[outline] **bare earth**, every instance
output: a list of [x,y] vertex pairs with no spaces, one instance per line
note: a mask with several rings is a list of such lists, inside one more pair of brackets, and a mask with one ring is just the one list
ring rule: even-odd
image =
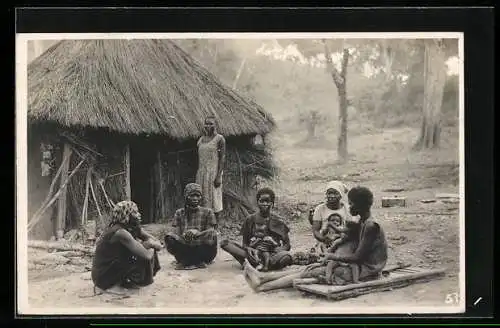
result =
[[[441,150],[422,153],[412,153],[410,149],[419,130],[408,128],[401,128],[352,137],[349,141],[349,152],[353,155],[348,164],[336,165],[336,152],[327,145],[318,144],[313,147],[301,148],[292,143],[290,136],[275,140],[277,159],[281,168],[281,180],[270,184],[278,193],[277,208],[287,210],[290,215],[298,214],[299,203],[316,204],[323,199],[323,188],[328,180],[341,179],[351,186],[358,184],[366,185],[373,190],[376,197],[373,215],[384,226],[390,245],[390,264],[401,262],[428,268],[445,268],[448,274],[443,279],[391,291],[366,295],[334,303],[320,298],[304,295],[292,289],[264,294],[255,294],[247,285],[237,264],[227,254],[220,252],[214,264],[205,270],[175,271],[171,263],[174,259],[165,250],[160,253],[162,269],[156,277],[154,284],[132,294],[129,299],[115,300],[108,295],[85,297],[92,294],[92,284],[89,273],[82,267],[78,268],[61,265],[57,267],[30,270],[28,295],[30,307],[53,308],[116,308],[121,307],[181,309],[202,313],[214,308],[229,308],[231,312],[249,313],[258,308],[279,308],[285,313],[292,308],[312,309],[325,312],[355,306],[360,312],[378,306],[450,306],[445,301],[448,294],[459,293],[459,227],[458,204],[438,202],[424,204],[419,200],[435,198],[436,193],[458,193],[458,132],[456,128],[444,130]],[[314,244],[304,212],[301,217],[292,218],[292,247],[296,250],[305,250]],[[397,187],[405,190],[398,194],[407,197],[407,208],[380,208],[380,197],[395,194],[384,190]]]

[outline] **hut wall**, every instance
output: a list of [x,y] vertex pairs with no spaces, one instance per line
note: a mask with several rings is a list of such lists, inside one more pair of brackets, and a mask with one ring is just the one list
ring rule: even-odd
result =
[[[224,210],[222,216],[224,220],[240,221],[255,204],[255,196],[256,192],[255,177],[270,164],[266,154],[253,146],[251,137],[233,137],[227,139],[226,161],[224,166],[223,187],[224,197],[223,195]],[[182,207],[184,203],[183,194],[183,189],[186,184],[195,181],[198,159],[194,141],[183,143],[172,143],[161,149],[161,181],[158,166],[156,165],[153,174],[154,178],[154,215],[156,222],[171,220],[176,209]]]
[[[56,170],[52,170],[52,174],[48,176],[42,176],[42,164],[41,166],[42,157],[41,148],[42,138],[41,134],[36,131],[28,130],[28,145],[27,150],[28,162],[27,160],[28,168],[28,220],[30,220],[42,204],[47,196],[51,184],[52,178]],[[42,217],[38,224],[35,225],[28,235],[29,239],[49,240],[54,235],[53,214],[53,209],[49,209]]]
[[[108,221],[110,211],[114,204],[126,198],[125,191],[126,178],[123,157],[124,159],[124,146],[126,143],[111,137],[103,138],[102,136],[89,134],[85,136],[85,140],[79,139],[78,144],[73,143],[73,147],[75,147],[80,154],[86,158],[86,162],[74,176],[69,184],[68,209],[66,224],[67,229],[76,228],[82,223],[82,213],[85,200],[88,170],[90,170],[90,180],[87,204],[87,221],[92,220],[96,220],[100,226],[106,225]],[[78,162],[83,158],[76,154],[72,159],[70,169],[76,166]]]
[[[104,135],[94,132],[72,134],[70,139],[59,134],[59,142],[70,142],[73,149],[69,170],[72,171],[84,157],[85,162],[71,179],[68,185],[68,207],[66,219],[66,230],[78,227],[81,223],[86,191],[86,181],[87,173],[91,169],[91,181],[98,207],[89,187],[88,197],[87,220],[97,220],[98,229],[102,229],[109,219],[109,213],[113,204],[126,198],[126,178],[124,162],[125,145],[133,145],[131,153],[131,162],[140,166],[144,165],[145,174],[149,174],[149,190],[135,190],[132,182],[132,195],[139,193],[147,193],[146,201],[141,203],[141,207],[148,206],[149,215],[143,218],[145,223],[157,223],[171,221],[176,210],[184,205],[183,190],[185,185],[195,181],[198,162],[195,139],[183,143],[135,137],[131,140],[121,136]],[[223,190],[224,210],[222,216],[223,220],[241,221],[255,205],[255,174],[264,175],[269,165],[266,153],[253,147],[250,137],[227,138],[226,162],[224,167]],[[30,139],[30,191],[30,216],[35,212],[46,197],[52,177],[41,177],[39,142]],[[47,239],[54,234],[50,211],[39,228],[34,229],[38,237]],[[146,149],[152,159],[147,161],[136,152],[134,157],[133,147]],[[61,163],[58,159],[56,169]]]
[[[154,172],[156,179],[154,179],[154,189],[155,203],[154,216],[157,221],[167,221],[173,218],[176,209],[182,207],[184,203],[183,194],[184,186],[189,183],[195,182],[197,166],[197,156],[194,142],[188,142],[186,143],[172,143],[168,146],[162,147],[157,150],[160,152],[161,168],[157,162]],[[160,175],[161,171],[162,180],[159,179]]]

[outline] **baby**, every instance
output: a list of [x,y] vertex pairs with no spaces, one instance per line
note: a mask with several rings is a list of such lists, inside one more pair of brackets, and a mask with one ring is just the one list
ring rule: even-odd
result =
[[347,233],[346,229],[342,227],[342,218],[337,214],[331,214],[323,223],[320,232],[323,236],[327,237],[331,242],[327,250],[324,243],[318,242],[315,247],[311,248],[311,252],[323,254],[327,252],[332,252],[348,239]]
[[327,236],[331,241],[330,247],[329,247],[328,251],[333,253],[340,245],[347,241],[349,237],[349,233],[350,229],[342,226],[342,218],[337,214],[331,214],[326,221],[324,221],[320,232],[323,236]]
[[268,271],[271,255],[279,245],[268,233],[267,222],[262,218],[258,217],[257,221],[255,223],[255,229],[254,236],[250,239],[249,246],[257,251],[259,258],[260,263],[256,267],[257,270],[262,271]]

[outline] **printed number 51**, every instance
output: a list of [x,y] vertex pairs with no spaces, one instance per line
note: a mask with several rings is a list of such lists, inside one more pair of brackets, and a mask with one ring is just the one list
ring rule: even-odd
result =
[[455,304],[459,303],[459,297],[458,293],[451,293],[446,295],[445,303],[448,304]]

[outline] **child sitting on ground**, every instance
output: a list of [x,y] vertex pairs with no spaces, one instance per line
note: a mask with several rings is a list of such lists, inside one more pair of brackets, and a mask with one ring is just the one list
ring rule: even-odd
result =
[[259,216],[258,215],[255,225],[255,231],[254,236],[250,239],[249,246],[257,251],[259,263],[257,264],[256,269],[260,271],[268,271],[269,267],[270,259],[272,254],[279,245],[280,244],[271,237],[268,233],[267,223],[265,219]]

